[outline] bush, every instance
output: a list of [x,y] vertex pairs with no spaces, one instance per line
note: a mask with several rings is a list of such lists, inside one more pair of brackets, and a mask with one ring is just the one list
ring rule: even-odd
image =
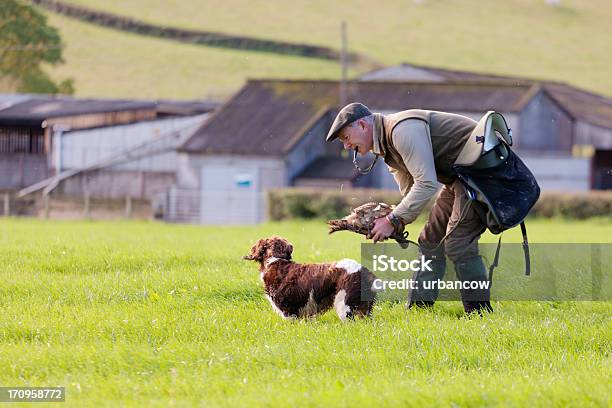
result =
[[587,193],[562,193],[558,192],[543,193],[531,212],[531,216],[549,217],[563,217],[581,219],[598,216],[612,216],[612,192],[602,191],[592,191]]
[[[352,189],[341,191],[336,189],[294,188],[288,188],[268,191],[268,216],[270,220],[322,218],[329,219],[341,218],[345,216],[354,208],[364,203],[373,201],[391,204],[397,204],[401,199],[399,192],[392,190],[366,189]],[[598,216],[612,216],[612,192],[599,191],[584,193],[543,193],[531,212],[529,216],[542,217],[562,217],[580,219]],[[431,201],[428,208],[433,205]]]
[[270,220],[298,219],[319,217],[327,219],[341,218],[348,214],[352,209],[362,204],[372,201],[391,203],[396,203],[400,201],[401,197],[399,193],[391,190],[367,189],[352,189],[343,191],[307,188],[289,188],[285,189],[272,190],[268,192],[268,216]]

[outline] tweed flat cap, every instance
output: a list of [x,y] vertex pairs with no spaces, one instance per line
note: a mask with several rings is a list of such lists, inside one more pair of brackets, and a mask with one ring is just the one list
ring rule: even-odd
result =
[[364,105],[360,103],[351,103],[342,108],[336,117],[330,129],[326,138],[326,142],[330,142],[336,139],[340,130],[345,126],[361,118],[368,116],[372,114],[370,110]]

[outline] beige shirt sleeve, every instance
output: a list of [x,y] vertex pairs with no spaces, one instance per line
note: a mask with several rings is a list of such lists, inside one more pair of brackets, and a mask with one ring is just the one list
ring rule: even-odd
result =
[[389,171],[394,178],[399,188],[401,195],[404,196],[408,193],[413,184],[413,180],[411,175],[407,173],[400,172],[400,171],[392,167],[388,166]]
[[417,119],[410,119],[400,123],[393,131],[393,145],[402,157],[409,174],[405,174],[397,169],[391,169],[391,172],[399,186],[401,192],[404,197],[392,212],[406,223],[412,223],[418,216],[426,205],[436,193],[440,185],[437,180],[432,146],[427,123]]

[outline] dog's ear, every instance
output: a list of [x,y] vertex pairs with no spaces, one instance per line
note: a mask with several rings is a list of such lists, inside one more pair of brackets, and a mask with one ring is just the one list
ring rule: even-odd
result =
[[288,244],[286,251],[286,259],[291,260],[292,258],[293,246],[290,244]]
[[293,246],[285,239],[280,237],[270,237],[271,245],[272,256],[283,259],[291,260],[293,250]]
[[268,240],[264,239],[259,239],[256,244],[252,246],[249,255],[244,256],[243,259],[248,260],[252,260],[256,261],[263,262],[264,256],[268,246]]

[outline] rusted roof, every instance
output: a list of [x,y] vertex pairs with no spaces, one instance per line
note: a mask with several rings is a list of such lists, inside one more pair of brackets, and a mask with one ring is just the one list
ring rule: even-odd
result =
[[[268,155],[281,156],[287,153],[309,128],[331,111],[339,110],[339,83],[334,81],[281,80],[251,80],[230,100],[206,121],[179,150],[186,152],[212,154]],[[525,95],[530,91],[532,85],[518,85],[504,83],[454,82],[434,83],[377,81],[373,82],[351,82],[348,86],[348,102],[357,101],[364,103],[375,111],[400,110],[415,108],[435,110],[485,112],[492,109],[508,112],[519,110]]]

